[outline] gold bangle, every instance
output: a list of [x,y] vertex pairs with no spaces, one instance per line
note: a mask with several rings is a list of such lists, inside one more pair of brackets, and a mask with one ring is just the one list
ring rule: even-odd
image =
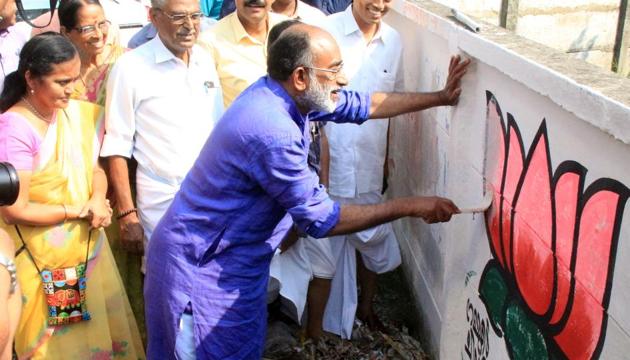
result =
[[63,220],[64,222],[67,221],[68,217],[67,219],[67,210],[65,204],[62,204],[62,205],[64,212],[64,220]]

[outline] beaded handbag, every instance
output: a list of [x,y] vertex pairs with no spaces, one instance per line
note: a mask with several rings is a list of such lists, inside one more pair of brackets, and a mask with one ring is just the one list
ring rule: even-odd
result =
[[54,326],[70,324],[91,319],[86,303],[86,274],[89,255],[91,232],[89,232],[87,246],[85,261],[75,266],[55,269],[46,269],[40,270],[35,259],[31,253],[23,239],[18,227],[16,225],[16,229],[24,248],[27,252],[41,277],[48,308],[48,326]]

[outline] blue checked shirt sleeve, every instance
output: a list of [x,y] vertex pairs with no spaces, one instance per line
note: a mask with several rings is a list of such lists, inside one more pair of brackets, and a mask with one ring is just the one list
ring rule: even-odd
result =
[[353,123],[360,124],[369,119],[371,99],[370,93],[342,90],[338,92],[339,98],[335,111],[331,113],[323,112],[313,112],[309,114],[309,121],[330,121],[336,123]]
[[324,237],[339,222],[340,210],[339,205],[329,198],[324,186],[320,185],[317,175],[307,167],[307,152],[300,138],[285,137],[281,139],[276,139],[269,145],[258,151],[249,167],[251,174],[266,193],[288,212],[300,230],[316,238]]

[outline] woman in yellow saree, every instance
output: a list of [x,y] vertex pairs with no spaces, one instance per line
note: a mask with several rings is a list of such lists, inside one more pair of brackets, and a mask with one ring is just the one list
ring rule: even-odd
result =
[[[102,108],[93,104],[69,99],[81,65],[76,50],[68,40],[59,34],[46,33],[35,37],[25,44],[21,54],[18,70],[6,77],[0,105],[0,161],[9,161],[17,168],[21,186],[16,204],[0,210],[2,217],[0,224],[12,237],[17,248],[26,247],[16,258],[19,285],[23,294],[23,309],[15,340],[15,351],[20,359],[144,359],[144,354],[136,323],[115,265],[103,227],[110,224],[111,209],[105,198],[107,184],[105,175],[98,162],[99,139],[97,135],[102,117]],[[44,292],[42,277],[37,269],[48,270],[75,267],[85,261],[89,239],[89,249],[86,276],[87,281],[85,300],[91,319],[64,325],[51,326],[48,321],[50,300]]]

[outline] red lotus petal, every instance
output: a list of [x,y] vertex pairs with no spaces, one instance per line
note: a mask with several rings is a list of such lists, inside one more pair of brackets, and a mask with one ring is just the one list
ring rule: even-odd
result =
[[604,316],[604,298],[609,274],[611,257],[613,248],[614,229],[617,218],[618,205],[621,197],[618,193],[608,190],[600,190],[592,195],[583,208],[581,216],[576,257],[575,272],[576,283],[572,305],[567,323],[560,333],[555,337],[558,344],[569,358],[584,359],[590,358],[597,346],[600,338]]
[[516,200],[514,223],[513,252],[514,272],[517,284],[526,303],[535,314],[544,315],[550,307],[553,293],[554,275],[552,244],[552,218],[550,164],[547,149],[547,140],[543,125],[542,130],[536,138],[528,165],[524,173],[524,178]]
[[505,269],[511,272],[513,271],[511,253],[511,242],[512,236],[511,231],[512,211],[511,204],[504,200],[502,202],[500,211],[501,211],[500,217],[501,221],[501,236],[502,246],[498,249],[502,251],[502,255],[505,260]]
[[587,289],[594,298],[601,302],[603,298],[608,276],[614,228],[617,215],[617,207],[620,197],[618,193],[607,190],[602,190],[590,197],[582,212],[580,223],[580,229],[576,259],[575,276]]
[[556,324],[561,318],[564,313],[568,300],[569,296],[571,276],[570,272],[571,258],[573,248],[574,234],[576,222],[577,204],[580,193],[580,174],[568,172],[561,175],[556,182],[555,191],[556,233],[556,237],[555,254],[557,262],[557,288],[555,308],[550,321],[551,324]]
[[504,200],[512,204],[513,204],[517,186],[523,171],[524,152],[519,131],[515,122],[510,121],[508,130],[509,136],[509,143],[508,156],[506,166],[506,174],[504,182],[503,192]]
[[574,299],[568,321],[563,331],[554,337],[557,344],[562,350],[568,359],[582,360],[591,359],[599,341],[602,328],[602,323],[604,311],[598,300],[594,299],[581,284],[577,284],[574,294]]
[[499,206],[501,199],[500,193],[498,189],[493,189],[493,201],[492,205],[488,210],[486,214],[486,223],[488,227],[488,232],[492,247],[494,257],[498,260],[502,267],[506,266],[505,265],[501,247],[500,237],[501,221],[499,210]]
[[503,253],[501,246],[501,237],[500,233],[501,225],[500,211],[501,193],[501,184],[505,159],[505,151],[506,145],[505,131],[500,108],[496,99],[491,93],[487,92],[488,101],[487,106],[488,137],[487,141],[488,145],[495,144],[497,150],[489,155],[495,155],[495,159],[487,159],[489,166],[494,166],[493,172],[489,181],[494,192],[492,205],[486,214],[486,224],[488,224],[488,233],[493,251],[494,257],[499,261],[500,265],[505,267]]
[[508,129],[509,139],[509,146],[506,165],[505,177],[503,185],[502,222],[502,229],[503,255],[506,260],[506,268],[511,271],[513,269],[511,252],[512,244],[511,228],[512,216],[511,212],[518,183],[523,171],[524,154],[522,144],[518,130],[515,122],[510,121]]

